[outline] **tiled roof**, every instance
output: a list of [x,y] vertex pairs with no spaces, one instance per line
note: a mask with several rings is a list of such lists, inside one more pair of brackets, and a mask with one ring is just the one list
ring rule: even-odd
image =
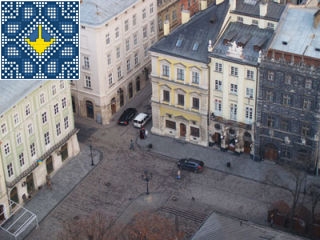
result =
[[269,48],[276,50],[320,59],[320,23],[315,29],[313,25],[314,15],[319,9],[317,8],[308,8],[297,6],[289,5],[281,20],[277,29],[276,34]]
[[1,80],[0,83],[0,114],[2,114],[16,104],[26,96],[29,94],[43,83],[45,81],[37,81],[14,80],[11,81],[7,80]]
[[[224,33],[217,42],[212,53],[212,56],[230,60],[231,61],[241,62],[255,65],[258,63],[259,51],[267,48],[271,38],[274,30],[270,29],[262,29],[257,26],[253,25],[248,25],[238,22],[230,22]],[[242,50],[241,57],[231,51],[232,44],[243,45]]]
[[80,5],[80,23],[83,24],[94,25],[92,26],[100,25],[104,23],[123,12],[132,5],[137,2],[139,1],[137,0],[107,0],[109,1],[101,0],[83,0],[83,1]]
[[241,14],[254,17],[258,17],[259,19],[260,13],[260,3],[266,3],[267,5],[267,11],[266,16],[263,17],[263,18],[275,21],[277,21],[280,19],[281,15],[285,8],[285,5],[276,3],[272,1],[258,0],[234,0],[232,1],[236,1],[236,8],[233,12],[237,14]]
[[228,10],[228,0],[218,5],[212,5],[206,9],[200,12],[195,15],[186,23],[180,26],[167,36],[162,38],[162,39],[153,45],[150,49],[150,51],[157,52],[183,58],[197,61],[207,63],[208,61],[208,41],[212,39],[212,43],[214,43],[217,37],[220,30],[225,17]]

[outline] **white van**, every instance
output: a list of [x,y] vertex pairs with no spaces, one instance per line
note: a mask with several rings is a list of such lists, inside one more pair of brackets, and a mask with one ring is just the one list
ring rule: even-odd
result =
[[140,113],[134,118],[133,122],[133,126],[138,128],[142,128],[149,120],[151,117],[151,115],[146,113]]

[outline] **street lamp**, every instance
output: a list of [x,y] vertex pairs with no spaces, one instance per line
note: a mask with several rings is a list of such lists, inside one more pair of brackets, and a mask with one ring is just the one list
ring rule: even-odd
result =
[[93,158],[92,149],[92,145],[90,145],[90,149],[91,159],[91,166],[94,166]]
[[141,176],[142,180],[146,181],[147,185],[147,190],[146,194],[149,194],[149,188],[148,186],[149,182],[152,178],[152,173],[147,171],[146,169],[143,174]]

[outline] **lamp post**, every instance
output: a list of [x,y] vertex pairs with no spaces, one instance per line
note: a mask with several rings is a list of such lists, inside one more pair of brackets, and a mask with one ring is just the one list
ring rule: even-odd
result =
[[141,176],[142,180],[146,181],[147,185],[147,190],[146,194],[149,194],[149,188],[148,186],[149,182],[152,178],[152,173],[147,171],[146,169],[143,174]]
[[91,159],[91,166],[94,166],[93,158],[92,149],[92,145],[90,145],[90,149]]

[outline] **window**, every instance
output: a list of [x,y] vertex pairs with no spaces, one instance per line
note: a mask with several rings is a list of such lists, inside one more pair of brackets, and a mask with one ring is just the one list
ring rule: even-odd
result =
[[218,80],[215,80],[215,90],[220,91],[222,91],[222,81]]
[[310,110],[311,108],[311,100],[307,99],[304,99],[303,102],[303,110]]
[[56,85],[53,85],[52,88],[52,95],[54,96],[56,93]]
[[230,109],[230,119],[233,120],[237,120],[237,104],[231,104]]
[[35,144],[33,143],[31,144],[30,145],[30,149],[31,157],[33,157],[36,153],[35,148]]
[[40,96],[40,104],[44,104],[45,100],[45,98],[44,93],[41,93]]
[[267,126],[270,127],[274,127],[274,118],[273,117],[269,115],[267,118]]
[[11,177],[13,174],[13,168],[12,163],[8,164],[7,167],[8,177]]
[[143,38],[147,38],[147,26],[144,26],[143,29]]
[[172,121],[168,120],[166,120],[166,128],[168,128],[176,130],[176,123]]
[[167,90],[163,90],[163,101],[168,102],[170,102],[170,92]]
[[177,18],[177,14],[176,10],[173,10],[172,13],[172,21],[175,21]]
[[48,145],[50,142],[49,132],[46,132],[44,135],[45,145]]
[[132,25],[135,26],[136,24],[136,20],[137,18],[135,13],[132,17]]
[[273,81],[274,79],[274,72],[270,71],[268,71],[268,79],[269,81]]
[[283,97],[283,105],[289,106],[290,104],[291,106],[291,96],[290,96],[286,94],[284,94]]
[[200,75],[199,72],[193,71],[192,72],[192,83],[197,84],[199,84]]
[[85,84],[87,85],[84,85],[88,88],[91,88],[91,80],[90,76],[86,75],[85,78]]
[[13,119],[14,117],[14,123],[16,126],[19,122],[19,117],[18,113],[15,113]]
[[274,24],[269,22],[267,24],[267,28],[274,29]]
[[148,46],[146,43],[144,46],[144,56],[147,57],[148,57]]
[[154,10],[153,3],[151,3],[150,6],[150,14],[152,14]]
[[252,100],[253,96],[253,89],[251,88],[246,88],[246,96],[247,98],[251,98]]
[[218,72],[222,72],[222,64],[220,63],[215,63],[215,71]]
[[291,85],[292,81],[292,79],[291,75],[286,75],[285,78],[285,84],[290,85]]
[[287,119],[281,119],[280,122],[280,129],[286,131],[290,130],[289,129],[289,123]]
[[145,19],[146,17],[146,11],[145,7],[142,11],[142,19]]
[[133,35],[134,45],[137,45],[138,41],[138,38],[136,33]]
[[238,16],[237,19],[237,21],[243,23],[243,17]]
[[111,72],[108,77],[109,84],[110,86],[113,82],[113,77]]
[[153,33],[155,32],[155,26],[154,21],[151,21],[150,24],[150,32]]
[[237,94],[238,89],[237,84],[230,84],[230,92],[233,94]]
[[162,31],[163,27],[162,19],[160,17],[158,21],[159,31]]
[[19,156],[20,167],[24,166],[25,163],[24,158],[24,154],[22,153],[20,153]]
[[185,81],[184,80],[184,69],[178,68],[177,69],[177,80]]
[[106,35],[106,43],[107,45],[110,44],[110,34],[108,32]]
[[63,80],[61,80],[60,83],[60,89],[64,89],[65,85],[65,81]]
[[245,118],[251,122],[253,118],[253,108],[251,107],[246,107],[246,109]]
[[61,130],[60,123],[57,123],[56,126],[56,133],[58,137],[61,133]]
[[248,70],[247,71],[247,79],[254,80],[254,71]]
[[119,37],[119,33],[120,35],[119,31],[119,27],[116,27],[115,30],[115,38],[118,39]]
[[138,52],[137,54],[136,52],[134,56],[135,66],[139,64]]
[[192,108],[198,110],[199,110],[199,107],[200,103],[199,98],[197,98],[193,97],[192,100]]
[[119,80],[120,80],[122,76],[121,67],[120,65],[117,69],[118,79]]
[[169,77],[169,66],[167,65],[162,65],[162,76]]
[[4,122],[1,126],[1,131],[3,135],[7,133],[7,128],[5,123]]
[[90,68],[89,57],[85,56],[84,57],[84,67],[85,69],[89,69]]
[[116,50],[116,57],[119,59],[121,55],[120,48],[121,47],[117,47]]
[[63,109],[66,108],[67,105],[66,98],[65,96],[64,99],[63,97],[61,101],[62,103],[62,107]]
[[301,135],[304,136],[310,136],[310,129],[309,124],[305,123],[303,123],[301,127]]
[[312,80],[308,79],[305,81],[305,88],[308,89],[312,89]]
[[18,134],[17,132],[16,139],[17,143],[19,146],[22,142],[22,137],[20,131]]
[[59,113],[59,108],[58,103],[56,104],[54,104],[54,114],[57,115],[55,114]]
[[252,20],[252,25],[258,26],[258,20]]
[[181,106],[184,106],[184,96],[185,95],[181,94],[176,95],[178,96],[178,100],[177,104]]
[[64,118],[64,126],[66,130],[69,126],[68,116]]
[[231,70],[231,75],[234,76],[238,76],[238,68],[237,67],[233,67],[232,65]]
[[268,90],[267,92],[266,90],[266,100],[270,102],[273,102],[274,95],[272,91]]
[[31,112],[30,104],[27,104],[25,108],[25,112],[26,116],[29,116]]
[[111,60],[111,54],[108,54],[107,57],[107,61],[108,65],[111,65],[112,61]]
[[7,144],[4,144],[4,151],[5,155],[8,155],[10,152],[10,148],[9,143],[5,143]]
[[218,99],[215,99],[215,111],[221,113],[222,109],[222,101]]
[[45,123],[47,122],[47,115],[45,111],[43,114],[42,112],[42,122]]
[[129,51],[130,49],[130,39],[128,39],[130,38],[126,39],[126,51]]
[[129,29],[129,21],[127,20],[125,20],[125,31],[128,31]]
[[31,122],[29,125],[28,123],[28,131],[29,135],[32,135],[33,133],[33,126]]
[[131,66],[130,59],[127,59],[127,71],[128,73],[131,69]]
[[190,130],[190,135],[194,137],[200,137],[200,132],[199,128],[193,127],[191,125]]

